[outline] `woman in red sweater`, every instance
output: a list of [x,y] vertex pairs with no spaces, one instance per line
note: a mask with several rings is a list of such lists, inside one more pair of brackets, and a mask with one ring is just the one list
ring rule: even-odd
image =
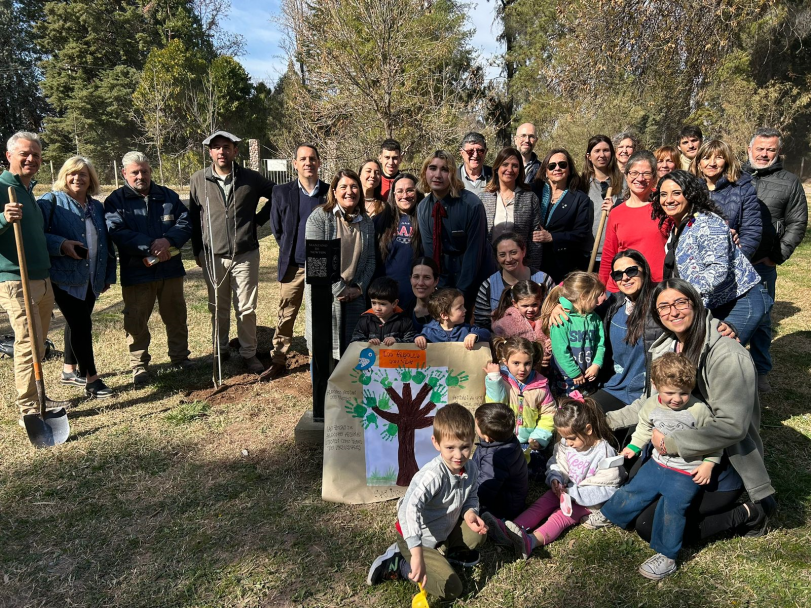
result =
[[618,287],[610,277],[611,265],[614,256],[619,250],[634,249],[641,252],[649,263],[653,282],[660,282],[663,277],[663,268],[667,236],[660,228],[657,220],[652,219],[651,208],[651,194],[655,188],[657,163],[655,157],[648,151],[640,151],[632,154],[625,167],[625,174],[628,187],[628,197],[623,203],[612,209],[608,217],[605,239],[599,273],[600,278],[606,285],[609,292],[618,292]]

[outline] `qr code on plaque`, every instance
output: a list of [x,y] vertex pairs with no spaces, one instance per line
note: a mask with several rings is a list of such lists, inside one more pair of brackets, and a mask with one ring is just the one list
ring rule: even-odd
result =
[[308,275],[312,277],[316,277],[327,278],[327,260],[322,258],[308,258],[307,261],[308,271]]

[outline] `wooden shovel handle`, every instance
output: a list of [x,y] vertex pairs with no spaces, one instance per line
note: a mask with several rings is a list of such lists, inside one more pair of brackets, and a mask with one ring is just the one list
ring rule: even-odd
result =
[[[44,390],[39,390],[42,385],[42,369],[39,354],[40,338],[38,334],[38,328],[35,320],[30,290],[21,223],[21,219],[13,222],[13,223],[24,301],[24,305],[33,357],[33,363],[40,404],[40,413],[44,418],[45,412],[45,401]],[[8,198],[10,203],[19,204],[14,187],[10,186],[8,190]]]
[[[602,235],[608,215],[608,211],[602,210],[597,233],[595,236],[595,240],[591,254],[587,272],[592,272],[594,266]],[[612,194],[612,189],[610,186],[606,192],[606,198],[611,198]]]

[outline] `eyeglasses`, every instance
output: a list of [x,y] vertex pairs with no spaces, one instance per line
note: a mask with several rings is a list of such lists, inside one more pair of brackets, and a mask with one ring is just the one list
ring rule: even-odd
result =
[[521,135],[517,135],[518,139],[525,139],[536,140],[538,136],[531,134],[519,134]]
[[566,161],[561,161],[559,162],[552,162],[548,163],[547,168],[550,171],[552,171],[559,167],[562,171],[568,168],[568,162]]
[[611,278],[616,282],[620,282],[625,274],[629,279],[638,276],[640,272],[640,268],[637,266],[630,266],[622,270],[615,270],[610,273]]
[[693,304],[687,298],[676,299],[673,303],[663,303],[655,307],[660,317],[669,316],[674,308],[678,311],[682,311],[690,308]]
[[627,174],[630,179],[636,179],[640,177],[644,179],[650,179],[654,176],[652,172],[647,172],[631,171]]
[[470,158],[475,156],[479,156],[483,157],[486,153],[486,150],[482,148],[474,148],[470,149],[464,149],[463,152]]

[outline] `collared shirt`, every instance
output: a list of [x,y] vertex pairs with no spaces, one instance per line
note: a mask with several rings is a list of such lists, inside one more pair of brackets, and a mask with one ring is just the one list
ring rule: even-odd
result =
[[212,174],[224,195],[226,205],[229,203],[231,196],[233,184],[233,170],[225,176],[219,175],[216,170],[212,168]]
[[460,176],[464,184],[466,189],[479,196],[481,195],[491,176],[492,171],[489,171],[489,167],[484,167],[479,177],[475,179],[470,178],[467,173],[465,166],[461,164],[460,169]]
[[307,191],[307,190],[303,185],[300,180],[297,180],[299,188],[303,193],[312,198],[316,198],[316,193],[318,189],[318,181],[317,179],[315,185],[311,191]]
[[497,197],[494,220],[494,227],[500,227],[499,234],[508,230],[514,230],[514,196],[508,201],[504,201],[500,193],[497,193]]

